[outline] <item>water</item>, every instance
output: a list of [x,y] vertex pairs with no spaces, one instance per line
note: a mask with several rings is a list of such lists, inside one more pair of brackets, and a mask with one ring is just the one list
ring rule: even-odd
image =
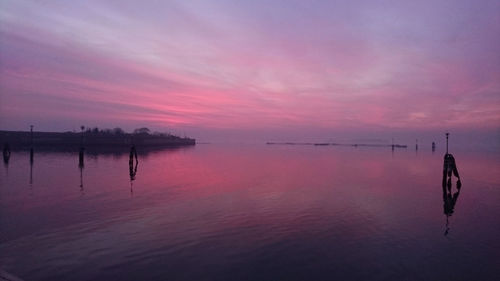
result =
[[[500,276],[500,154],[469,151],[453,151],[461,177],[462,187],[447,225],[441,184],[443,159],[443,151],[397,149],[392,153],[389,148],[241,145],[226,146],[211,144],[203,144],[190,148],[156,151],[140,154],[135,180],[130,180],[128,154],[86,155],[83,169],[78,168],[78,153],[36,152],[31,172],[28,152],[13,152],[9,162],[0,173],[0,267],[26,280],[371,280],[494,280]],[[457,192],[454,179],[452,194]]]

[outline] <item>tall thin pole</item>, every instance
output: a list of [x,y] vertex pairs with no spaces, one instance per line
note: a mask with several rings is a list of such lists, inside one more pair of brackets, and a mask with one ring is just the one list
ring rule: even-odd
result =
[[81,128],[81,133],[80,144],[81,149],[83,146],[84,132],[85,126],[82,125],[80,128]]
[[33,167],[34,157],[33,140],[33,125],[30,125],[30,175],[29,184],[32,185],[33,181]]
[[446,154],[448,154],[448,140],[449,134],[447,131],[446,136]]
[[33,146],[33,127],[35,126],[31,125],[30,126],[30,145]]

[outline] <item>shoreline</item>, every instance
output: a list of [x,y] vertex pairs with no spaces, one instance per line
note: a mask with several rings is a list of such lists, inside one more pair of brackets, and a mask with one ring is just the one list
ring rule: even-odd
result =
[[34,147],[51,147],[55,148],[59,147],[67,149],[85,147],[112,148],[125,148],[133,145],[144,148],[149,147],[168,147],[191,146],[196,144],[196,140],[191,138],[181,137],[165,134],[151,135],[153,134],[134,134],[128,133],[114,134],[98,132],[97,133],[91,132],[75,133],[77,132],[41,132],[13,131],[6,131],[0,130],[0,143],[2,146],[9,145],[11,149],[18,149]]

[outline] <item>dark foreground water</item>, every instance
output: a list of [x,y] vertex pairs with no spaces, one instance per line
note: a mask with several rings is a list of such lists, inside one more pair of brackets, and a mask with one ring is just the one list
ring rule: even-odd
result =
[[15,152],[0,171],[0,267],[26,280],[371,280],[498,280],[500,271],[500,153],[453,151],[462,180],[462,187],[458,193],[455,179],[450,193],[443,193],[442,182],[443,151],[402,149],[376,148],[247,145],[229,146],[207,144],[185,149],[159,151],[140,154],[135,179],[131,182],[128,154],[86,155],[84,168],[79,169],[77,153],[36,153],[31,170],[28,152]]

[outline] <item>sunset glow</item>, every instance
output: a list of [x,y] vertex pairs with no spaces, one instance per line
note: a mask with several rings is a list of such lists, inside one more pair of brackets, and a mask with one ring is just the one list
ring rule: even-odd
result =
[[41,130],[73,130],[82,124],[103,127],[122,127],[129,130],[138,126],[148,126],[157,130],[182,130],[195,135],[204,130],[265,130],[311,128],[320,131],[346,128],[427,129],[474,129],[494,130],[500,126],[500,1],[315,1],[313,6],[309,1],[45,1],[3,0],[0,5],[0,129],[25,130],[32,122]]

